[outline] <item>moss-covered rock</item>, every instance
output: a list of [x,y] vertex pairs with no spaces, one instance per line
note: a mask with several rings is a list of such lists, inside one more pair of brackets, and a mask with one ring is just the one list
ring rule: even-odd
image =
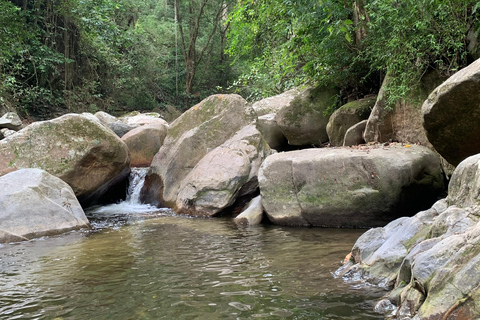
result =
[[259,173],[259,181],[263,204],[269,218],[276,224],[293,225],[306,225],[340,227],[365,227],[380,226],[402,215],[412,214],[431,205],[444,190],[443,178],[438,157],[429,148],[418,146],[410,146],[406,148],[401,146],[381,147],[373,147],[362,149],[341,148],[311,149],[275,154],[267,157]]
[[302,91],[284,107],[277,112],[275,119],[287,139],[289,144],[298,146],[309,145],[318,145],[328,141],[328,136],[326,131],[326,127],[328,123],[329,117],[325,115],[327,109],[335,105],[338,90],[330,87],[318,87],[314,88],[309,88]]
[[53,120],[33,123],[20,131],[0,141],[0,175],[23,168],[38,168],[44,170],[68,183],[73,189],[76,195],[82,203],[86,204],[106,191],[108,187],[128,174],[130,160],[127,147],[117,136],[100,124],[84,116],[73,114],[69,114]]
[[[398,219],[383,228],[371,229],[358,239],[352,250],[352,259],[336,273],[348,278],[365,279],[377,284],[387,284],[388,289],[394,289],[386,297],[394,306],[388,319],[476,319],[480,317],[478,299],[480,295],[480,278],[478,274],[480,267],[480,213],[478,203],[480,185],[478,183],[480,163],[480,154],[468,158],[459,164],[452,177],[447,198],[434,204],[431,209],[419,213],[413,217]],[[385,299],[378,304],[385,304]]]
[[435,88],[446,79],[437,72],[429,72],[421,80],[418,87],[419,91],[417,96],[413,96],[407,101],[398,101],[388,107],[387,102],[387,93],[390,80],[393,76],[389,73],[386,76],[378,94],[377,100],[368,120],[363,139],[367,142],[385,142],[394,141],[414,143],[418,143],[432,148],[423,126],[423,122],[422,103]]
[[350,102],[344,105],[334,112],[330,117],[326,129],[330,142],[331,146],[343,146],[346,132],[349,128],[362,121],[368,119],[372,108],[374,107],[376,100],[376,96]]

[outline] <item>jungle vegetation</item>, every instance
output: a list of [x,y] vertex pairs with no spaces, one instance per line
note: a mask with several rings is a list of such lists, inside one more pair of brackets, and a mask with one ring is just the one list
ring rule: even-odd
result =
[[480,56],[478,52],[480,2],[467,0],[187,0],[0,0],[0,108],[17,111],[25,117],[46,118],[59,113],[107,111],[116,114],[132,110],[157,111],[172,109],[183,111],[207,96],[216,93],[239,93],[251,102],[302,85],[329,85],[341,88],[341,101],[377,92],[387,72],[393,75],[387,91],[391,102],[412,95],[425,72],[435,70],[448,76]]

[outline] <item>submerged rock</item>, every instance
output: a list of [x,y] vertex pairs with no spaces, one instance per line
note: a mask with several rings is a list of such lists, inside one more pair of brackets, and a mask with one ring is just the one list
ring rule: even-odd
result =
[[444,190],[443,178],[438,157],[426,147],[416,146],[404,147],[400,146],[382,147],[377,146],[363,149],[341,148],[308,149],[271,155],[266,159],[259,172],[259,182],[263,205],[268,216],[273,223],[284,225],[305,225],[339,227],[365,227],[380,226],[402,215],[412,214],[431,205]]
[[[480,317],[478,303],[480,296],[480,279],[477,272],[480,267],[480,183],[480,154],[468,158],[459,165],[453,174],[449,187],[449,194],[447,198],[436,203],[429,209],[409,218],[401,218],[392,222],[384,228],[371,229],[358,239],[352,250],[352,258],[345,266],[338,270],[337,274],[349,278],[362,278],[376,284],[383,284],[392,291],[386,297],[395,307],[391,315],[391,319],[475,319]],[[382,305],[389,304],[382,300],[378,309],[383,310]]]
[[22,169],[0,177],[0,243],[25,240],[42,236],[56,234],[75,229],[89,227],[89,223],[72,189],[68,184],[44,171],[39,169]]
[[[222,147],[222,145],[255,120],[256,116],[253,110],[244,99],[237,95],[215,95],[207,98],[187,111],[170,125],[164,143],[152,161],[151,169],[146,179],[142,197],[143,201],[158,205],[167,206],[178,210],[201,208],[207,215],[219,209],[206,209],[211,206],[202,204],[206,198],[194,190],[197,183],[204,191],[211,188],[215,195],[208,193],[212,200],[223,192],[225,199],[235,195],[240,184],[250,181],[250,174],[251,170],[249,160],[255,158],[249,148],[256,148],[255,143],[251,145],[247,136],[236,141],[232,140]],[[199,168],[208,168],[209,172],[215,171],[216,179],[222,179],[222,166],[228,166],[224,181],[211,181]],[[214,150],[219,157],[224,152],[222,160],[231,162],[220,163],[210,154],[205,160],[201,160]],[[242,170],[241,180],[227,180],[238,176],[229,170]],[[246,146],[246,150],[239,149],[241,144]],[[214,165],[209,165],[212,160]]]
[[422,106],[424,121],[424,126],[427,132],[428,139],[439,153],[452,165],[456,165],[469,156],[476,154],[480,152],[480,127],[478,124],[480,120],[480,60],[477,60],[465,68],[457,72],[434,90]]
[[22,130],[0,141],[0,175],[23,168],[39,168],[46,171],[68,183],[72,188],[82,204],[87,204],[105,192],[111,186],[128,175],[130,159],[127,146],[109,130],[100,124],[84,116],[75,114],[68,114],[53,120],[33,123]]

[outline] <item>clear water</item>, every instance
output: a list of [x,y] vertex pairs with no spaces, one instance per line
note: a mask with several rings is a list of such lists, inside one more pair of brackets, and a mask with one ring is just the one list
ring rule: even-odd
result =
[[363,287],[355,287],[331,276],[361,232],[353,230],[302,229],[265,226],[238,230],[230,221],[214,219],[207,220],[165,216],[147,220],[138,220],[112,228],[104,228],[95,232],[73,232],[66,235],[0,246],[0,319],[266,319],[382,319],[372,311],[375,301],[383,292]]
[[19,243],[0,245],[0,319],[84,319],[89,320],[116,319],[206,319],[383,319],[372,311],[375,301],[385,293],[377,289],[348,284],[331,276],[363,230],[322,229],[318,228],[287,228],[272,226],[262,226],[239,229],[231,221],[222,219],[196,219],[175,216],[168,210],[160,210],[139,203],[131,198],[126,202],[105,207],[94,208],[88,212],[94,230],[76,232]]

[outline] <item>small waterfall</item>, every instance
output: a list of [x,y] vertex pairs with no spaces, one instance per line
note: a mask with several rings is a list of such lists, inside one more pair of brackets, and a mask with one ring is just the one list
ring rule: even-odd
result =
[[125,202],[134,205],[141,204],[140,199],[140,193],[145,181],[145,177],[148,171],[148,168],[131,168],[131,171],[129,179],[129,185]]
[[140,193],[145,181],[145,177],[149,168],[131,168],[131,171],[129,179],[129,185],[125,201],[119,203],[89,208],[86,212],[88,219],[109,219],[113,218],[118,219],[128,219],[138,217],[166,215],[167,214],[171,214],[171,210],[166,208],[158,208],[149,204],[142,204],[140,201]]

